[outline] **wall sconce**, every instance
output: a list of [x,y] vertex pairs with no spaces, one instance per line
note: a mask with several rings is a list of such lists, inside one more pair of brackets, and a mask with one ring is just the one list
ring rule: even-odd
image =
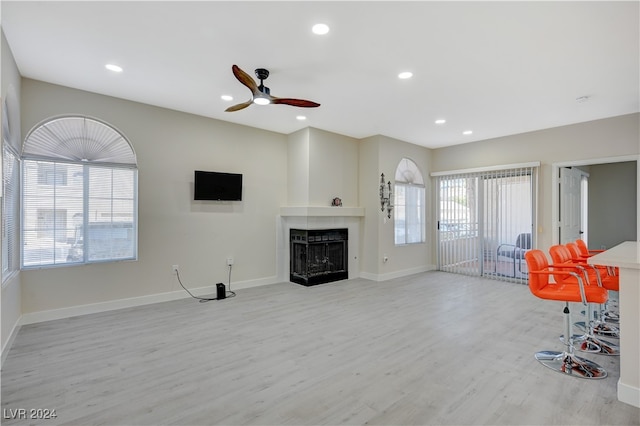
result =
[[392,194],[391,185],[390,181],[385,183],[385,177],[383,172],[381,175],[379,191],[380,193],[380,198],[381,210],[383,213],[386,209],[387,218],[391,219],[391,213],[393,209],[393,205],[391,200]]

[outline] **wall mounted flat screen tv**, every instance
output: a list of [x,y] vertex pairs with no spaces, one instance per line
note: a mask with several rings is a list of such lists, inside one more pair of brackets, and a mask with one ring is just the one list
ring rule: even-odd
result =
[[231,201],[238,201],[242,200],[242,184],[243,176],[242,174],[201,171],[196,170],[194,174],[194,200],[208,200]]

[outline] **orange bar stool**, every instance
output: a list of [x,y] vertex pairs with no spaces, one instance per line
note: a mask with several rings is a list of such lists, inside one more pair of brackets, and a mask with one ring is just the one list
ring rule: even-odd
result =
[[[595,250],[589,249],[584,240],[578,239],[574,243],[579,250],[582,258],[586,259],[595,255],[596,254],[604,252],[606,250]],[[599,265],[598,267],[603,270],[607,271],[608,276],[615,277],[619,276],[619,268],[610,266]]]
[[583,256],[588,257],[606,251],[604,250],[590,250],[584,240],[580,239],[579,239],[574,243],[577,245],[581,252]]
[[[602,286],[611,292],[612,291],[619,292],[619,277],[615,273],[614,269],[603,265],[590,265],[589,266],[597,271]],[[619,323],[619,313],[609,307],[611,297],[611,293],[609,293],[609,299],[600,310],[598,319],[613,323]],[[564,246],[569,250],[571,257],[574,262],[584,262],[589,256],[585,256],[577,243],[568,243]],[[586,245],[581,239],[583,245],[586,249]]]
[[[597,267],[582,261],[573,261],[570,250],[564,245],[554,245],[549,250],[554,265],[570,267],[572,265],[580,271],[581,271],[585,284],[596,285],[600,287],[604,287],[602,278]],[[589,306],[586,308],[588,321],[584,322],[579,322],[574,324],[585,331],[585,337],[596,335],[605,336],[612,338],[619,338],[619,329],[615,326],[607,323],[595,317],[594,306]],[[576,284],[576,280],[571,277],[554,276],[556,282],[572,283]],[[619,354],[619,350],[615,349],[613,355]],[[612,343],[603,341],[605,345],[612,345]]]
[[[585,312],[587,317],[586,321],[573,324],[582,329],[584,334],[572,337],[575,342],[579,343],[578,350],[585,352],[596,353],[606,355],[618,356],[620,352],[619,346],[609,341],[603,340],[597,337],[596,334],[604,334],[611,337],[618,337],[618,330],[596,319],[596,308],[598,305],[591,303],[586,306]],[[564,268],[564,270],[572,270],[580,275],[583,282],[588,287],[599,287],[603,289],[597,269],[579,260],[572,260],[570,249],[563,245],[555,245],[550,248],[550,254],[553,261],[553,266]],[[578,285],[576,277],[559,274],[554,274],[554,280],[558,283],[563,283],[569,285]],[[604,333],[599,333],[595,330],[602,331]]]
[[[615,299],[610,297],[609,301],[607,304],[608,308],[604,311],[604,320],[611,322],[619,322],[619,313],[611,308],[617,307],[617,298]],[[581,255],[585,259],[594,255],[606,251],[604,250],[590,250],[584,240],[579,239],[575,241],[575,243],[579,250]],[[607,266],[598,266],[602,270],[606,270],[608,276],[615,277],[619,277],[619,270],[617,267]],[[619,286],[614,289],[608,288],[613,291],[618,291]]]
[[[563,245],[554,245],[549,250],[553,263],[557,266],[574,267],[582,273],[585,283],[598,286],[603,287],[603,282],[598,270],[595,266],[581,261],[576,261],[572,260],[571,253],[567,247]],[[584,338],[590,343],[596,343],[593,339],[594,335],[606,336],[612,338],[619,338],[619,329],[615,326],[595,318],[594,306],[587,306],[587,316],[588,320],[585,322],[579,322],[575,324],[585,332]],[[592,347],[589,351],[604,353],[612,355],[619,355],[619,348],[613,347],[611,342],[601,341],[602,345],[598,351],[596,351],[596,346]],[[558,276],[554,276],[555,282],[571,283],[576,284],[576,280],[572,277]]]
[[[540,351],[535,354],[535,358],[546,367],[569,376],[588,379],[601,379],[607,376],[606,370],[594,362],[574,355],[574,349],[571,331],[571,324],[569,302],[579,302],[585,305],[589,303],[604,303],[607,298],[606,289],[596,286],[585,286],[582,279],[576,272],[554,267],[548,264],[547,258],[542,251],[534,249],[526,253],[525,257],[529,271],[529,289],[534,296],[547,300],[563,301],[565,305],[563,310],[565,331],[563,340],[565,347],[563,352],[551,351]],[[562,275],[575,277],[577,284],[550,283],[549,279],[550,275]]]

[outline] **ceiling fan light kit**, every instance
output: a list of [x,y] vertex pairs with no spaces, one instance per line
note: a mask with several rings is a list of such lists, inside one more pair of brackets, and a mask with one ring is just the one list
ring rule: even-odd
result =
[[269,75],[269,70],[262,68],[255,69],[255,73],[260,82],[259,86],[254,79],[236,65],[232,65],[232,72],[237,79],[252,92],[252,98],[248,101],[229,107],[224,111],[231,112],[240,110],[250,106],[253,102],[259,105],[278,104],[282,104],[308,108],[321,106],[320,104],[312,101],[292,98],[280,98],[271,96],[269,87],[264,86],[264,81]]
[[255,97],[254,97],[253,101],[255,104],[262,105],[267,105],[271,103],[269,99],[265,97],[259,96]]

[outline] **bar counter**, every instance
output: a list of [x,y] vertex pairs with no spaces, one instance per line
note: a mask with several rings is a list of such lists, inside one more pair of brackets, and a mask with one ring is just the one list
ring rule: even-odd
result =
[[627,241],[596,255],[588,259],[588,263],[602,265],[618,267],[620,279],[619,298],[620,320],[620,376],[617,387],[618,400],[640,408],[640,241]]

